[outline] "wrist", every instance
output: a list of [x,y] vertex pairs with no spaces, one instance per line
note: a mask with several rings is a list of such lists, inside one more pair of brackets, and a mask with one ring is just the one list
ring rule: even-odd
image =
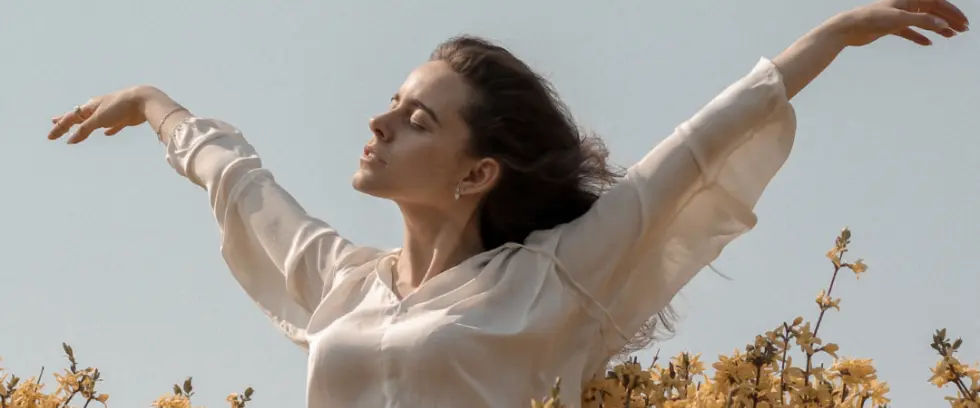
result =
[[131,88],[131,95],[138,103],[141,111],[146,111],[148,105],[155,104],[159,105],[169,99],[165,93],[158,88],[148,85],[141,85]]

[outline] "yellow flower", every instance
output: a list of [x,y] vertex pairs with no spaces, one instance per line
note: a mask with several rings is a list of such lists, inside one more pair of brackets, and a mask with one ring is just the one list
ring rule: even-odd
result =
[[845,384],[866,386],[871,384],[871,381],[877,379],[876,370],[872,365],[872,360],[868,359],[840,359],[835,361],[832,369],[831,378],[838,378]]
[[678,355],[672,358],[672,362],[678,372],[679,376],[689,379],[692,377],[703,374],[705,368],[703,362],[700,361],[700,353],[692,355],[688,353],[679,353]]
[[156,400],[152,405],[153,408],[191,408],[190,401],[186,396],[180,395],[165,394]]
[[941,388],[942,387],[958,378],[958,373],[965,373],[969,370],[961,364],[960,364],[958,360],[952,357],[947,357],[937,362],[935,367],[931,369],[933,375],[930,377],[929,382]]
[[832,343],[828,343],[828,344],[820,348],[820,351],[822,351],[835,358],[835,359],[838,358],[836,352],[839,351],[839,346],[836,344]]
[[856,278],[860,279],[860,274],[866,272],[869,267],[864,263],[862,259],[858,259],[854,262],[847,265],[855,274]]
[[688,369],[690,374],[693,376],[698,375],[703,375],[705,369],[704,364],[700,359],[701,354],[697,353],[690,357]]
[[796,344],[803,348],[804,352],[810,355],[814,354],[813,345],[820,344],[822,342],[820,338],[814,336],[810,329],[810,323],[808,322],[797,329],[794,329],[796,341]]
[[862,391],[862,395],[870,399],[875,407],[890,403],[890,399],[886,397],[887,393],[891,390],[886,382],[880,382],[876,379],[870,382],[869,386]]
[[816,298],[816,303],[820,306],[821,310],[826,310],[832,308],[840,310],[839,305],[841,298],[834,299],[827,295],[825,290],[821,289]]
[[65,376],[58,373],[53,374],[59,386],[59,390],[70,394],[78,391],[79,387],[79,383],[77,375],[65,370]]

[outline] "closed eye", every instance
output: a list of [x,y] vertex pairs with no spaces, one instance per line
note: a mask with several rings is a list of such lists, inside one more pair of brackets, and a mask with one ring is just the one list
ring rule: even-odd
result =
[[[405,101],[415,108],[420,110],[425,113],[436,126],[440,126],[442,125],[439,118],[433,110],[419,100],[410,99]],[[391,97],[391,109],[394,109],[401,100],[401,96],[398,94],[396,94]]]
[[411,118],[410,117],[408,123],[409,121],[410,126],[420,131],[425,131],[427,130],[425,126],[421,124],[421,121]]

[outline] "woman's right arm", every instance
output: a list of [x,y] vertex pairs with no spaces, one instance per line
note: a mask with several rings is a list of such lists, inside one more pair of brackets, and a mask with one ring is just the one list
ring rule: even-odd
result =
[[376,255],[376,250],[357,247],[342,237],[327,223],[311,216],[275,181],[273,175],[264,167],[257,153],[236,128],[222,121],[195,117],[162,92],[154,88],[140,88],[143,112],[148,122],[167,147],[166,160],[180,174],[206,190],[221,233],[221,252],[233,274],[247,292],[272,319],[298,344],[305,346],[305,329],[315,308],[332,287],[338,270],[344,265],[362,264]]

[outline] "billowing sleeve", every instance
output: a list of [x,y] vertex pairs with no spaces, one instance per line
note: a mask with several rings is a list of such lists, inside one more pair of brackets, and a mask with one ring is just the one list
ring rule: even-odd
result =
[[178,125],[167,145],[166,160],[177,172],[206,190],[221,235],[221,253],[233,275],[247,293],[292,341],[305,348],[307,344],[305,331],[313,312],[338,278],[338,271],[345,265],[362,263],[375,252],[371,249],[358,247],[342,237],[327,223],[311,216],[276,182],[272,174],[262,166],[260,158],[238,129],[220,120],[191,118]]
[[[795,138],[796,123],[794,110],[787,98],[781,75],[771,61],[762,58],[753,70],[723,91],[627,171],[623,180],[603,195],[588,212],[578,219],[556,229],[555,255],[574,283],[605,310],[603,318],[612,320],[621,336],[631,337],[650,317],[663,310],[679,290],[701,270],[718,257],[726,245],[755,226],[754,207],[768,184],[787,159]],[[618,337],[610,347],[621,347],[628,339]]]

